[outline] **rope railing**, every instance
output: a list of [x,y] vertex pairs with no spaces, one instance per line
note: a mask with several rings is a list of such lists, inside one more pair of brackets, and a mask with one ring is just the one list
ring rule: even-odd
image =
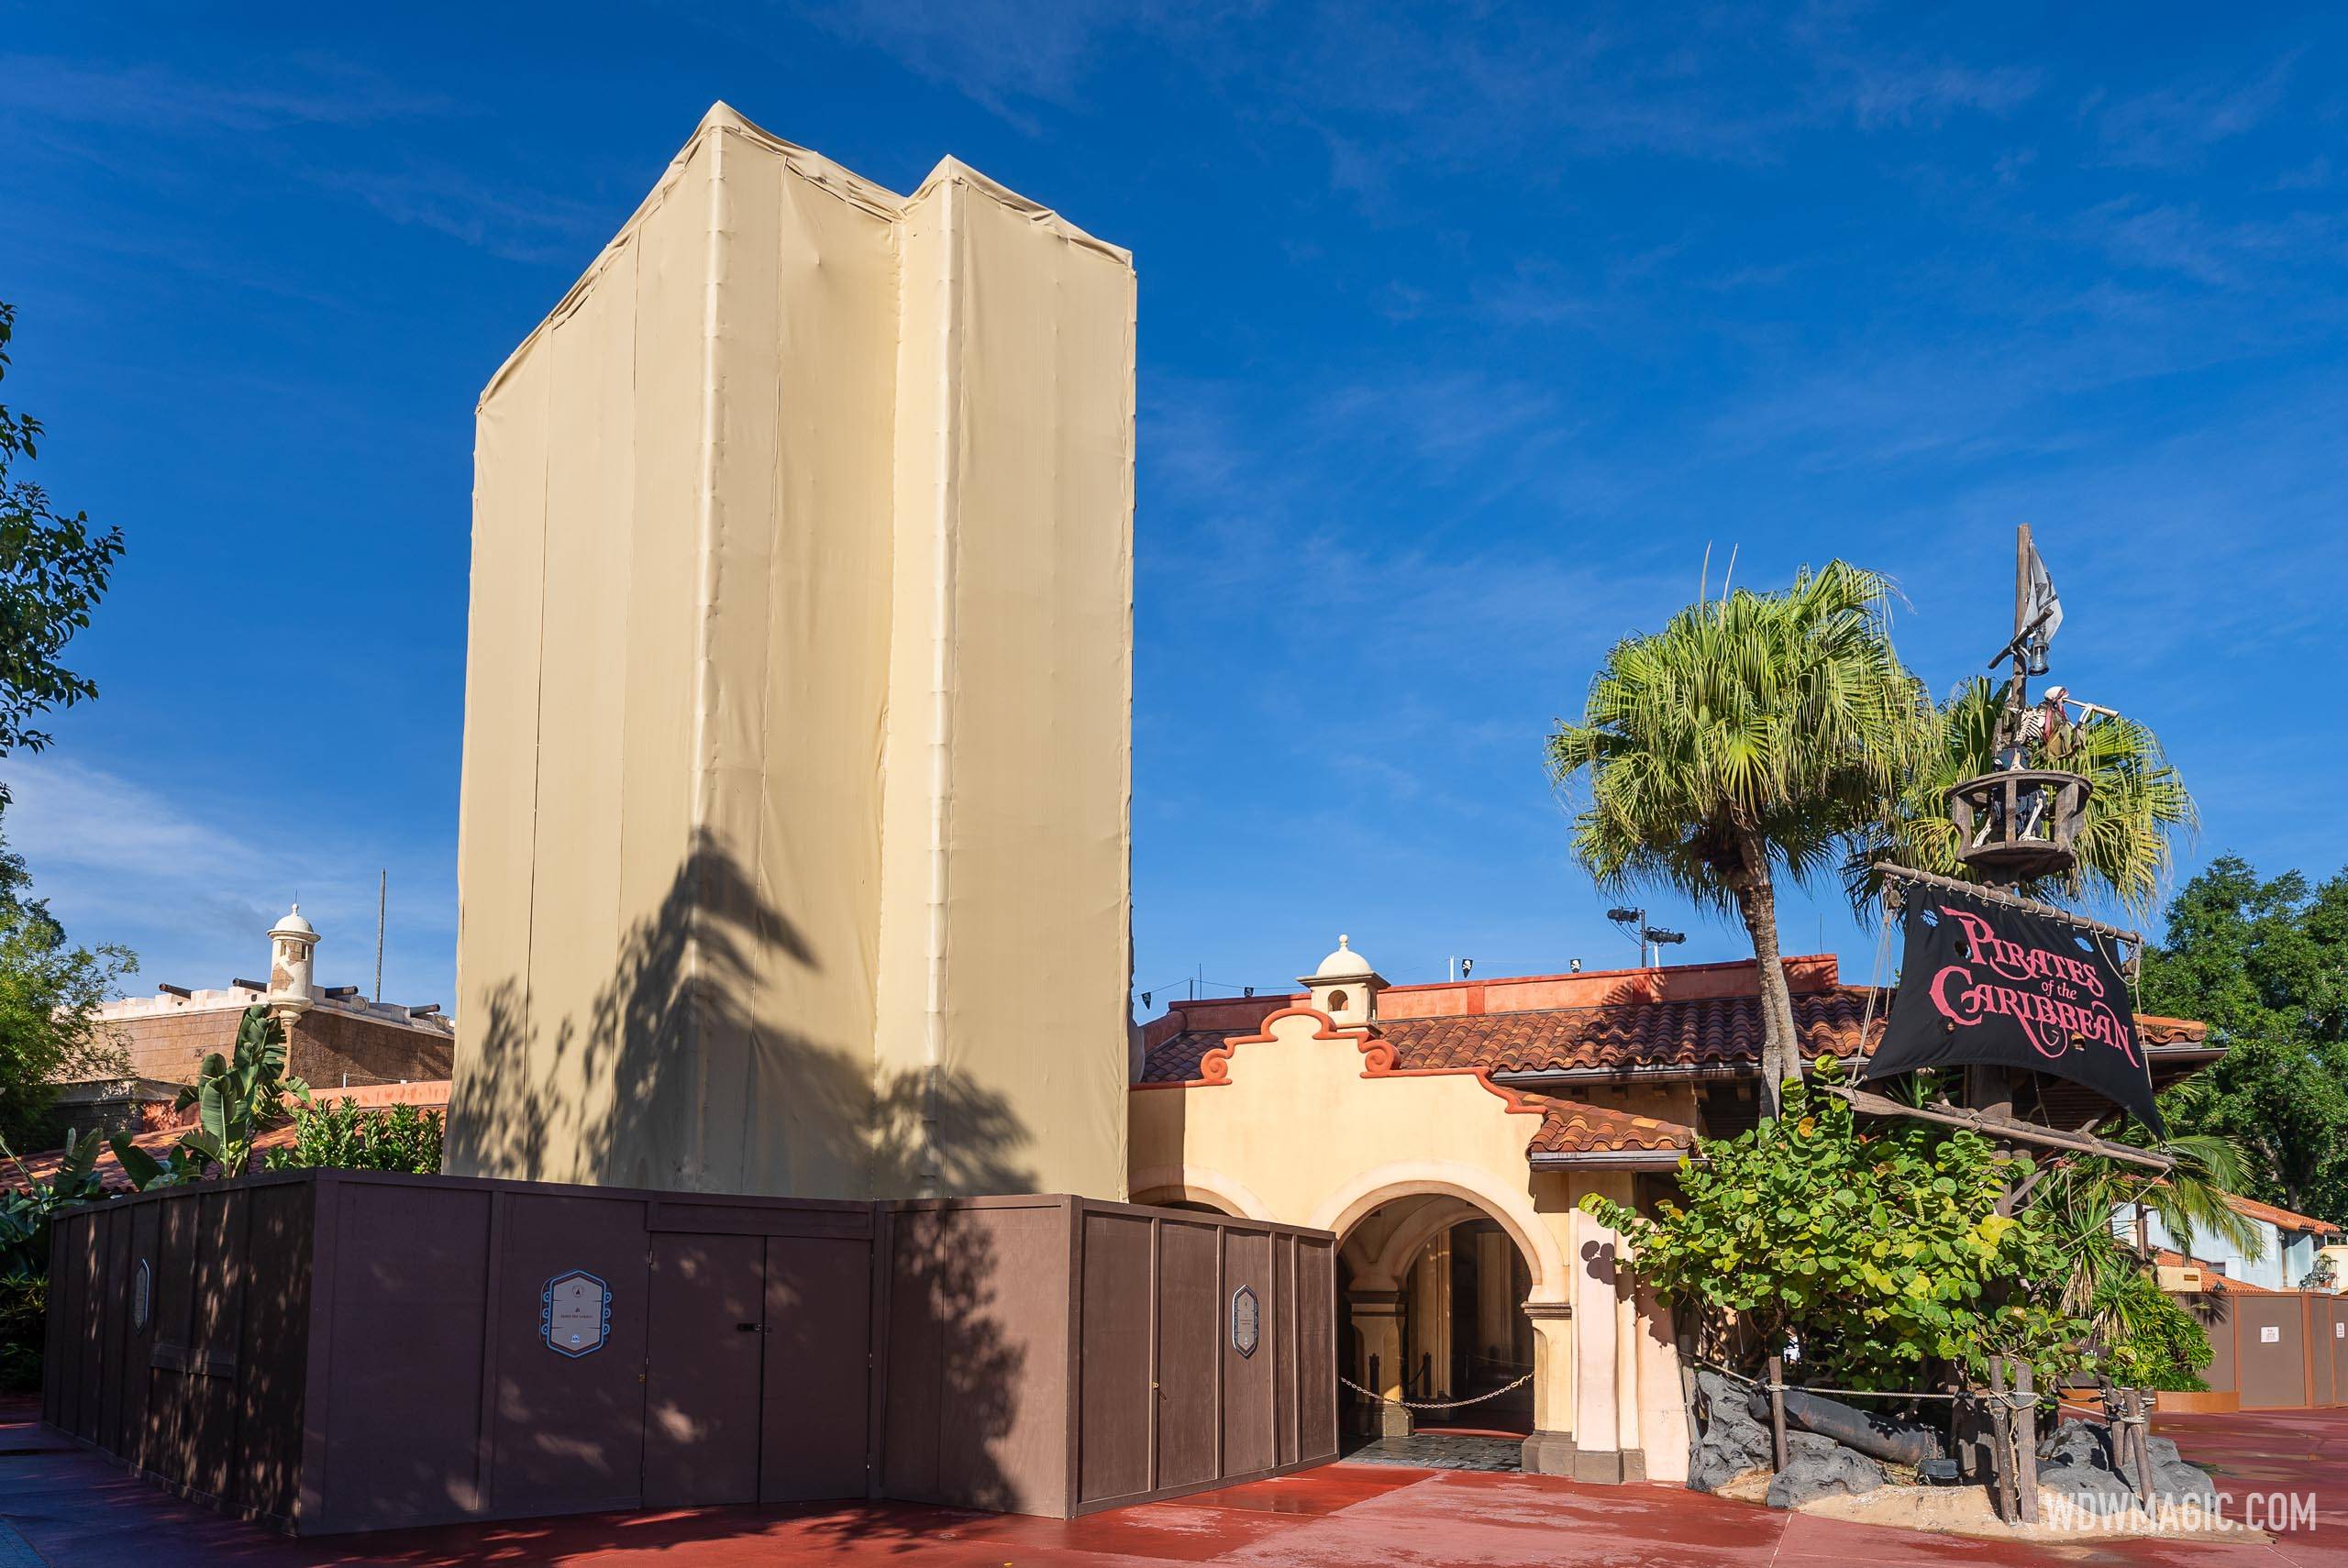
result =
[[1747,1376],[1723,1365],[1698,1359],[1695,1364],[1764,1393],[1804,1392],[1844,1397],[1961,1401],[1969,1400],[1987,1405],[2004,1403],[2011,1409],[2035,1406],[2040,1400],[2036,1394],[2025,1396],[2015,1390],[2003,1394],[1968,1390],[1950,1392],[1881,1390],[1865,1390],[1767,1381]]
[[1528,1372],[1512,1383],[1482,1394],[1460,1399],[1443,1401],[1417,1401],[1397,1398],[1378,1393],[1340,1375],[1338,1380],[1346,1386],[1375,1401],[1414,1410],[1435,1410],[1457,1408],[1494,1399],[1532,1381],[1534,1373]]

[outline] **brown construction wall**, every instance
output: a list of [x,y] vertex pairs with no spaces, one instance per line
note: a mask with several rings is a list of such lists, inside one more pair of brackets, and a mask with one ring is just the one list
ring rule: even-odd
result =
[[2271,1295],[2232,1292],[2238,1380],[2242,1408],[2304,1408],[2309,1401],[2303,1300],[2298,1293]]
[[[1215,1216],[1088,1204],[1081,1218],[1081,1307],[1076,1495],[1079,1512],[1178,1494],[1333,1460],[1336,1450],[1334,1311],[1334,1253],[1318,1231],[1225,1221]],[[1243,1286],[1255,1295],[1256,1349],[1246,1355],[1234,1344],[1234,1302]]]
[[2334,1297],[2326,1301],[2322,1314],[2318,1319],[2318,1349],[2321,1358],[2328,1363],[2331,1375],[2331,1404],[2348,1404],[2348,1298]]
[[[1336,1458],[1333,1242],[1325,1231],[1060,1197],[898,1204],[888,1216],[890,1266],[881,1496],[1064,1517],[1272,1474]],[[1243,1286],[1254,1292],[1255,1349],[1244,1355],[1232,1345],[1232,1300]]]
[[2235,1395],[2242,1409],[2319,1408],[2348,1405],[2348,1297],[2320,1292],[2262,1292],[2232,1290],[2183,1296],[2180,1299],[2202,1324],[2211,1345],[2211,1359],[2202,1375],[2211,1392]]
[[[446,1177],[308,1171],[157,1191],[64,1215],[53,1239],[44,1420],[187,1496],[305,1535],[592,1510],[888,1496],[1062,1516],[1334,1459],[1333,1240],[1325,1232],[1057,1197],[884,1204],[697,1196]],[[576,1279],[609,1299],[597,1343],[568,1354],[557,1347],[550,1293]],[[1233,1348],[1233,1296],[1252,1291],[1253,1354]]]
[[2211,1360],[2201,1375],[2211,1391],[2221,1393],[2239,1393],[2236,1375],[2235,1325],[2231,1310],[2231,1297],[2198,1294],[2185,1296],[2179,1298],[2201,1324],[2211,1347]]
[[281,1525],[291,1524],[305,1409],[313,1189],[296,1181],[183,1187],[172,1201],[122,1202],[82,1210],[59,1220],[53,1233],[43,1420],[192,1497]]

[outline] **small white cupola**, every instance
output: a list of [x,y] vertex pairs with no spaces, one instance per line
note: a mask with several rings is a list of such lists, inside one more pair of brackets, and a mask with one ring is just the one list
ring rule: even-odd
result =
[[314,950],[321,937],[309,921],[301,914],[298,903],[271,930],[271,952],[268,1000],[271,1010],[290,1031],[294,1020],[312,1007],[314,999]]
[[1376,996],[1388,984],[1368,961],[1349,948],[1349,937],[1340,934],[1337,949],[1323,959],[1314,974],[1300,977],[1299,983],[1309,988],[1312,1008],[1327,1015],[1335,1025],[1367,1025],[1376,1015]]

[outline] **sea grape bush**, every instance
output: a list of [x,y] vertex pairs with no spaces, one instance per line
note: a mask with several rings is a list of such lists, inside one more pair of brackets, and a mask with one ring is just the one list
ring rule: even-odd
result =
[[1996,1208],[2014,1163],[1977,1133],[1903,1121],[1858,1125],[1848,1104],[1826,1090],[1836,1070],[1827,1063],[1814,1082],[1789,1081],[1781,1117],[1729,1140],[1703,1140],[1679,1170],[1680,1198],[1658,1204],[1653,1220],[1593,1194],[1580,1207],[1629,1241],[1632,1266],[1672,1307],[1693,1312],[1717,1342],[1733,1344],[1749,1366],[1776,1350],[1796,1356],[1805,1385],[1922,1390],[1952,1371],[1985,1380],[1992,1355],[2014,1354],[2029,1361],[2044,1389],[2087,1370],[2088,1328],[2058,1309],[2066,1271],[2059,1251],[2032,1215],[1999,1216]]

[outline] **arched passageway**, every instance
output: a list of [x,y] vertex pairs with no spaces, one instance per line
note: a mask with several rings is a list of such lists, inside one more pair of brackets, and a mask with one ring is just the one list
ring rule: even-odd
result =
[[1393,1399],[1434,1403],[1475,1399],[1453,1409],[1412,1412],[1351,1389],[1343,1390],[1344,1422],[1357,1437],[1394,1436],[1443,1430],[1525,1435],[1534,1430],[1535,1352],[1534,1325],[1523,1308],[1533,1286],[1532,1264],[1501,1221],[1471,1200],[1449,1192],[1394,1196],[1362,1216],[1340,1239],[1336,1339],[1341,1375]]

